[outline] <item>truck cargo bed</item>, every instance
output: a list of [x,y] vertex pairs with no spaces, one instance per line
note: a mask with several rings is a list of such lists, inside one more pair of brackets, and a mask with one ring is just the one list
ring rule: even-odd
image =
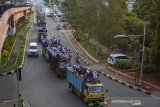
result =
[[84,79],[72,73],[72,69],[73,70],[71,67],[67,67],[67,81],[73,85],[81,94],[83,90],[83,87]]

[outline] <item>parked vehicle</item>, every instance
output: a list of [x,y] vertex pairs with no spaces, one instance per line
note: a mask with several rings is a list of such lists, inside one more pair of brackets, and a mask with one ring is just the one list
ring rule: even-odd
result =
[[30,44],[29,42],[28,55],[29,56],[38,56],[38,46],[36,42],[31,42]]
[[103,84],[100,82],[99,77],[97,73],[97,72],[94,71],[94,72],[88,70],[88,68],[78,66],[75,66],[71,67],[67,67],[67,80],[69,84],[69,88],[71,92],[75,93],[79,96],[83,98],[84,102],[89,106],[100,105],[104,107],[103,104],[104,106],[104,97]]
[[61,30],[62,29],[60,25],[61,24],[57,24],[56,28],[57,30]]
[[107,62],[108,64],[112,65],[116,64],[117,61],[127,61],[131,62],[131,58],[126,55],[122,54],[112,54],[108,57]]
[[80,57],[78,53],[77,54],[77,55],[75,59],[76,63],[80,64]]

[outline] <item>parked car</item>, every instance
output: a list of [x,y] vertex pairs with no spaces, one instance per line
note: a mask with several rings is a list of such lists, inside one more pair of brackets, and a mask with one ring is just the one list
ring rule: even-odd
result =
[[107,62],[108,64],[112,65],[116,64],[117,61],[127,61],[131,62],[131,58],[124,54],[112,54],[108,57]]
[[29,45],[28,52],[28,56],[38,56],[38,46],[36,42],[30,42]]

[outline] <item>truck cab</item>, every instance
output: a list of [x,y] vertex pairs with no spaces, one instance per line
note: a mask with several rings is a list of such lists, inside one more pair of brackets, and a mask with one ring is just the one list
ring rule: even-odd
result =
[[94,105],[96,104],[101,105],[105,104],[104,103],[104,97],[103,84],[99,83],[85,83],[84,86],[83,94],[84,96],[84,102],[88,104],[89,105],[95,104]]

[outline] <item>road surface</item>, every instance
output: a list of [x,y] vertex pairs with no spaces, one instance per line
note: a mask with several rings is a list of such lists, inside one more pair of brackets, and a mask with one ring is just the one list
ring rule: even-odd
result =
[[[61,79],[55,75],[53,71],[51,71],[49,63],[44,61],[41,51],[41,43],[39,43],[37,39],[37,26],[34,26],[32,30],[31,31],[29,38],[29,42],[33,41],[38,42],[38,45],[40,50],[39,51],[39,57],[28,57],[26,56],[25,64],[22,70],[22,80],[20,83],[20,92],[25,99],[27,100],[31,107],[86,107],[86,106],[80,98],[73,94],[69,92],[68,88],[68,84],[66,80],[65,79]],[[129,88],[125,86],[111,80],[101,75],[100,76],[101,80],[104,85],[104,90],[107,89],[109,90],[107,94],[106,95],[106,101],[112,104],[108,106],[111,107],[131,107],[136,106],[135,103],[139,107],[159,107],[160,105],[160,101],[149,96],[145,94]],[[8,76],[2,77],[0,77],[0,100],[10,100],[16,98],[17,98],[17,91],[16,74]],[[56,30],[56,23],[52,20],[54,19],[46,17],[48,18],[46,20],[47,24],[47,28],[49,36],[49,37],[53,36],[60,35],[63,43],[64,44],[72,50],[72,64],[75,64],[75,56],[76,54],[70,46],[66,39],[61,33],[60,31]]]

